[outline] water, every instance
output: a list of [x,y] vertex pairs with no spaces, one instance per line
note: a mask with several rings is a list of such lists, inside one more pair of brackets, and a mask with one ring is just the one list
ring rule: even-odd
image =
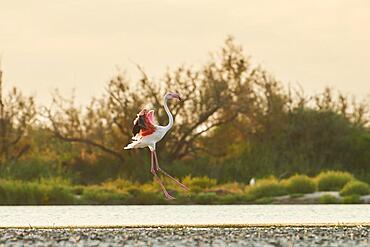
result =
[[37,226],[121,226],[154,225],[172,225],[235,224],[346,224],[350,224],[363,223],[370,224],[370,205],[221,205],[213,206],[203,205],[161,206],[156,206],[4,206],[0,207],[0,227]]

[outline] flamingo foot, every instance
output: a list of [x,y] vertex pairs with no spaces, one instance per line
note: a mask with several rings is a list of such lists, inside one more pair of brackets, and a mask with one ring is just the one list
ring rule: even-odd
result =
[[153,159],[154,163],[153,162],[154,167],[153,167],[155,171],[158,171],[162,173],[166,176],[172,180],[185,190],[187,191],[191,190],[188,187],[183,184],[166,172],[159,167],[158,160],[156,152],[157,151],[153,151],[152,154]]
[[173,177],[163,170],[161,168],[157,167],[158,171],[162,172],[163,174],[171,179],[186,191],[189,191],[190,189],[179,181]]
[[166,200],[172,200],[176,199],[176,198],[167,193],[166,195],[165,193]]
[[167,192],[167,191],[160,178],[157,174],[156,172],[153,152],[151,152],[151,173],[153,174],[154,178],[160,186],[164,195],[167,201],[168,200],[173,200],[176,198],[172,196]]

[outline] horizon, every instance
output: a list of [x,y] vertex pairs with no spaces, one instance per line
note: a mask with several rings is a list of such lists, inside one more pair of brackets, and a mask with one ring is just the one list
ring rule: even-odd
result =
[[306,0],[298,2],[285,1],[277,3],[272,0],[256,1],[236,1],[231,4],[226,1],[184,1],[180,2],[162,1],[118,1],[92,2],[87,0],[60,2],[49,2],[45,0],[39,0],[29,3],[15,1],[4,3],[0,12],[4,20],[0,25],[0,49],[4,86],[7,91],[13,86],[19,87],[24,94],[36,96],[36,100],[42,104],[50,103],[53,89],[59,89],[62,95],[70,95],[75,88],[77,104],[87,104],[93,96],[99,97],[105,89],[106,84],[116,73],[118,69],[125,70],[133,83],[137,80],[140,74],[130,60],[140,64],[151,78],[158,80],[163,76],[167,68],[173,69],[182,64],[198,67],[207,61],[211,52],[217,52],[228,35],[235,37],[236,43],[241,45],[246,55],[251,57],[252,66],[260,65],[285,85],[300,85],[307,94],[320,93],[326,86],[360,99],[370,99],[370,26],[365,24],[370,22],[370,16],[367,11],[370,6],[370,2],[364,0],[348,1],[310,1]]

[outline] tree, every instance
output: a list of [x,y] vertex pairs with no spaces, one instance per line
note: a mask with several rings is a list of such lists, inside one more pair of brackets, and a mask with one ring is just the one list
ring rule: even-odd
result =
[[24,97],[18,89],[14,87],[6,98],[3,95],[3,84],[2,77],[3,73],[0,68],[0,163],[4,163],[10,161],[16,161],[30,149],[30,145],[26,139],[28,131],[35,120],[36,112],[35,105],[33,97]]
[[65,141],[82,143],[94,147],[123,161],[122,147],[131,136],[131,129],[133,118],[142,108],[148,106],[160,110],[157,113],[159,122],[163,124],[168,120],[162,106],[162,98],[167,91],[177,91],[184,100],[180,103],[171,106],[176,123],[171,131],[171,134],[166,136],[166,141],[161,143],[159,147],[165,154],[161,156],[171,160],[193,156],[200,151],[207,151],[202,145],[202,139],[217,127],[230,123],[236,118],[240,112],[250,112],[255,104],[255,97],[253,89],[253,77],[260,68],[252,69],[248,59],[244,55],[240,46],[235,45],[232,38],[228,38],[220,53],[213,54],[210,61],[198,70],[182,66],[165,74],[164,82],[151,81],[139,65],[138,69],[142,72],[142,77],[137,86],[133,84],[121,73],[116,76],[108,83],[107,94],[98,99],[94,99],[87,108],[83,109],[75,107],[73,98],[67,101],[57,94],[54,97],[54,107],[47,109],[48,117],[51,123],[51,129],[55,136]]
[[67,142],[76,143],[82,154],[103,155],[108,154],[122,163],[136,165],[123,172],[128,173],[133,171],[142,174],[141,170],[147,155],[133,155],[143,152],[139,150],[125,152],[121,149],[131,138],[132,121],[143,107],[155,109],[159,124],[167,124],[167,116],[163,109],[163,97],[167,91],[177,91],[184,99],[181,103],[169,102],[175,119],[175,124],[163,142],[159,143],[158,147],[161,151],[161,158],[171,161],[177,160],[183,175],[190,171],[184,166],[202,163],[200,168],[192,167],[191,171],[200,175],[219,173],[214,176],[225,181],[236,179],[244,181],[252,176],[263,176],[273,174],[282,177],[295,172],[314,173],[322,169],[344,169],[348,164],[361,170],[366,170],[368,159],[363,150],[368,150],[369,137],[369,115],[367,102],[358,103],[341,94],[336,95],[328,88],[323,93],[312,97],[305,96],[302,90],[285,89],[280,82],[259,66],[253,67],[241,48],[232,38],[228,38],[220,51],[212,54],[208,62],[198,68],[183,66],[167,71],[161,81],[149,78],[141,67],[137,65],[142,77],[136,84],[131,82],[124,73],[119,73],[108,82],[105,94],[92,100],[87,107],[77,107],[73,98],[65,99],[57,93],[54,96],[54,104],[46,110],[51,132],[59,139]]

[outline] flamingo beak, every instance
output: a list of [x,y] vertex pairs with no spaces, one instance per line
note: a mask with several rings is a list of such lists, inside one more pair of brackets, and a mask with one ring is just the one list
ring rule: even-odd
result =
[[179,101],[183,101],[182,100],[179,94],[177,93],[169,93],[168,97],[169,96],[168,98],[171,99],[178,99]]

